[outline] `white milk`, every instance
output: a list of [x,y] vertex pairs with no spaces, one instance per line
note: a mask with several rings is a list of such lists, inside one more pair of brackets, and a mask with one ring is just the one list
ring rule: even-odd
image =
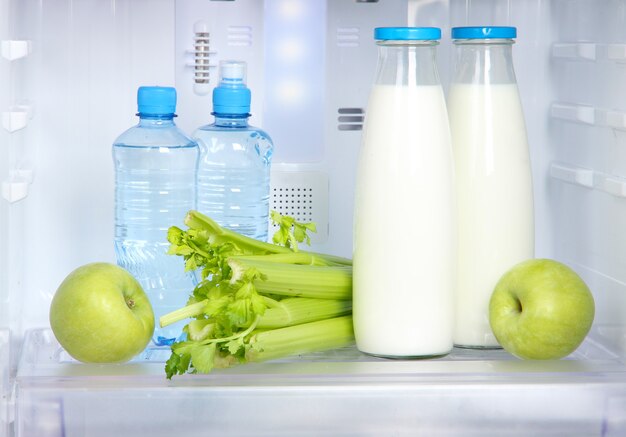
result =
[[395,357],[429,356],[445,354],[451,350],[454,306],[456,225],[453,172],[453,161],[444,96],[439,86],[396,87],[388,85],[374,85],[369,99],[358,169],[355,205],[354,252],[354,323],[357,346],[363,352],[376,355]]
[[486,85],[452,84],[448,98],[448,107],[456,170],[459,228],[459,262],[454,339],[456,345],[479,347],[494,347],[498,345],[489,324],[488,313],[489,299],[499,278],[516,263],[534,257],[534,225],[532,185],[526,132],[516,84]]

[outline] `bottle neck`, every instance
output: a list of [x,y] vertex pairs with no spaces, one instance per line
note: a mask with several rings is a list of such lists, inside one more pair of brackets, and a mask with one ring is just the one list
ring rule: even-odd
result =
[[437,41],[379,41],[377,73],[375,83],[379,85],[409,86],[424,85],[439,85],[440,81],[436,64],[436,51]]
[[510,39],[493,39],[491,40],[458,40],[454,41],[456,48],[456,63],[455,74],[452,81],[454,83],[473,84],[515,84],[516,82],[512,59],[512,46],[514,41]]
[[156,127],[169,126],[174,125],[174,120],[175,114],[160,114],[156,115],[150,114],[143,114],[139,114],[139,126],[144,127]]
[[213,113],[215,118],[214,125],[222,127],[238,128],[239,127],[247,127],[250,114],[223,114]]

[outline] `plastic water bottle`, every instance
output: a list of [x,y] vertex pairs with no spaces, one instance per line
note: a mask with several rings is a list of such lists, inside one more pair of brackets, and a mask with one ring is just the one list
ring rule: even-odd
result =
[[266,241],[268,236],[270,168],[273,146],[270,136],[265,132],[248,124],[250,113],[251,92],[246,86],[246,63],[238,61],[222,61],[220,65],[220,83],[213,90],[213,107],[214,123],[198,128],[192,135],[200,146],[201,156],[198,171],[198,209],[224,227],[259,240]]
[[115,248],[118,264],[128,270],[140,283],[151,300],[156,319],[153,341],[157,346],[169,345],[181,336],[184,321],[162,329],[158,328],[158,320],[160,316],[185,305],[189,295],[195,284],[194,276],[185,272],[182,258],[168,254],[167,229],[173,225],[180,225],[188,211],[195,208],[196,194],[195,182],[199,153],[198,145],[175,125],[176,92],[174,88],[164,87],[140,87],[137,94],[139,124],[122,133],[113,143],[113,156],[115,167]]

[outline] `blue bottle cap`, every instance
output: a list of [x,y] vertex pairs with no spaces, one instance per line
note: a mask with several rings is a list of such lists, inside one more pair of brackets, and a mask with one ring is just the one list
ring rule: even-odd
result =
[[220,64],[220,81],[213,91],[213,113],[225,115],[246,115],[250,113],[251,93],[249,89],[246,85],[246,63],[242,61],[222,61]]
[[374,29],[374,39],[379,40],[439,40],[441,37],[441,29],[434,27],[380,27]]
[[480,27],[456,27],[451,29],[451,35],[453,39],[513,39],[517,37],[517,31],[515,27],[495,26],[484,26]]
[[161,115],[174,114],[176,109],[176,99],[177,97],[175,88],[171,87],[149,86],[141,86],[137,92],[137,97],[138,111],[140,114]]

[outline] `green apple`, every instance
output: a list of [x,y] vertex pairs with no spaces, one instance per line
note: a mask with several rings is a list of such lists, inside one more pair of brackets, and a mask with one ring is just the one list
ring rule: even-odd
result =
[[595,308],[593,296],[585,283],[572,269],[561,263],[550,259],[531,259],[516,265],[502,276],[496,286],[490,300],[489,309],[490,324],[496,338],[503,348],[515,356],[525,359],[557,359],[569,355],[580,345],[590,330],[594,318]]
[[145,349],[151,338],[154,328],[154,313],[149,300],[141,286],[129,272],[119,266],[108,263],[92,263],[80,267],[70,273],[61,284],[54,295],[50,309],[50,322],[53,333],[63,348],[73,357],[81,362],[102,363],[126,362]]

